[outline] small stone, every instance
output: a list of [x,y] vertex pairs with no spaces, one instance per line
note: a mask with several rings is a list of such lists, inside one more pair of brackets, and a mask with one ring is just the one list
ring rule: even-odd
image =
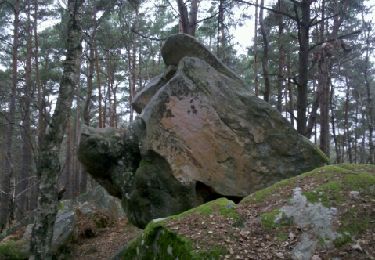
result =
[[284,256],[282,252],[277,252],[276,255],[278,258],[283,259],[284,259]]
[[230,255],[233,255],[234,253],[233,247],[232,249],[230,246],[229,251]]
[[289,237],[290,240],[294,240],[295,238],[295,234],[292,232],[290,232],[288,237]]
[[350,197],[350,198],[354,199],[358,199],[360,194],[359,191],[350,191],[349,195]]
[[352,249],[358,251],[362,252],[363,250],[358,241],[357,242],[357,243],[353,245],[352,244]]
[[322,259],[318,256],[320,255],[313,255],[311,259],[312,260],[320,260]]
[[208,231],[208,234],[213,234],[213,231]]

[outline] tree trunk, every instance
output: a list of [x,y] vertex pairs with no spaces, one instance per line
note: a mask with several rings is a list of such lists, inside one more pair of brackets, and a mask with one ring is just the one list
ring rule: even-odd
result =
[[0,230],[2,230],[8,222],[10,214],[11,214],[10,209],[14,208],[13,203],[13,199],[11,195],[11,180],[13,177],[14,171],[13,166],[12,155],[13,137],[15,120],[16,104],[17,78],[18,74],[17,65],[18,58],[19,32],[19,27],[20,21],[19,17],[20,11],[20,4],[19,0],[15,0],[14,5],[13,35],[12,58],[12,85],[9,102],[9,110],[7,126],[5,138],[5,145],[6,149],[4,166],[4,170],[2,176],[1,182],[0,205]]
[[369,163],[374,164],[375,162],[375,157],[374,136],[374,102],[373,104],[371,89],[369,73],[370,73],[370,36],[370,32],[367,32],[366,43],[366,52],[365,56],[366,64],[364,76],[365,76],[366,96],[366,111],[367,121],[369,133]]
[[104,128],[105,126],[105,119],[103,109],[103,99],[101,83],[100,71],[99,62],[99,56],[96,41],[96,39],[94,39],[94,43],[95,65],[97,82],[99,99],[99,119],[98,124],[99,122],[99,128]]
[[91,110],[91,104],[93,88],[93,84],[94,66],[95,59],[94,50],[94,42],[93,37],[95,36],[91,36],[89,44],[88,43],[89,48],[88,53],[89,51],[88,60],[88,65],[87,86],[87,94],[83,110],[83,115],[84,123],[89,126],[90,124],[91,118],[90,114]]
[[294,106],[293,97],[294,95],[292,86],[291,81],[291,66],[290,53],[288,53],[287,56],[287,79],[288,77],[287,85],[289,97],[289,106],[290,122],[293,127],[294,127],[294,123],[295,119],[294,114]]
[[307,107],[308,83],[308,74],[309,40],[310,16],[310,10],[311,0],[303,0],[299,3],[295,3],[295,10],[298,14],[297,5],[300,5],[301,16],[301,20],[297,20],[298,34],[299,47],[298,58],[298,74],[297,95],[297,130],[300,134],[305,135],[306,133],[306,125],[307,117],[306,113]]
[[259,94],[259,86],[258,67],[258,24],[258,18],[259,20],[258,13],[258,8],[259,10],[258,4],[258,0],[256,0],[255,8],[254,27],[254,60],[253,64],[254,70],[254,81],[255,87],[254,85],[255,90],[255,94],[258,98]]
[[340,155],[339,150],[337,136],[336,132],[335,121],[335,117],[333,101],[334,93],[334,88],[331,88],[330,101],[331,119],[332,132],[333,136],[334,145],[336,156],[336,163],[340,163],[339,162]]
[[65,129],[70,113],[75,88],[79,80],[80,68],[80,58],[82,50],[81,45],[81,28],[80,19],[83,0],[68,0],[68,7],[69,17],[67,27],[66,60],[63,64],[63,73],[60,84],[56,107],[47,132],[39,150],[39,154],[37,170],[39,181],[39,188],[38,209],[35,222],[32,233],[31,244],[32,259],[52,259],[51,248],[52,233],[57,211],[57,178],[60,171],[59,154],[60,147],[63,139]]
[[349,101],[350,93],[350,87],[348,78],[345,75],[346,89],[345,97],[344,110],[344,135],[345,141],[347,148],[347,152],[348,160],[351,164],[353,161],[352,156],[352,152],[350,140],[351,140],[350,134],[349,123],[349,105],[350,99]]
[[219,2],[218,11],[218,15],[217,26],[218,24],[217,31],[217,55],[225,64],[226,62],[226,56],[225,52],[226,44],[225,30],[224,17],[224,0],[220,0]]
[[31,0],[27,0],[27,18],[26,31],[27,35],[25,79],[25,85],[22,105],[23,111],[23,121],[21,134],[22,136],[22,165],[20,175],[16,186],[18,216],[22,218],[27,208],[28,195],[27,189],[29,185],[29,180],[32,175],[32,151],[31,116],[31,109],[32,81],[31,77],[32,69],[32,38],[33,36],[31,22]]
[[270,97],[270,89],[269,70],[269,59],[268,55],[269,48],[269,44],[267,36],[268,32],[266,30],[263,19],[263,14],[264,0],[261,0],[261,5],[259,15],[259,21],[263,42],[263,49],[262,66],[264,82],[264,100],[269,103]]
[[189,14],[186,4],[183,0],[177,0],[179,16],[179,24],[180,32],[188,34],[195,36],[197,25],[198,1],[199,0],[191,0],[191,4]]
[[[38,143],[37,147],[39,147],[40,141],[44,138],[44,134],[46,126],[45,117],[45,112],[44,114],[45,107],[44,88],[43,88],[40,80],[39,65],[39,47],[38,24],[38,19],[39,11],[38,0],[34,0],[34,15],[33,19],[34,41],[34,57],[35,69],[34,67],[35,73],[35,83],[37,87],[37,104],[38,108],[37,131],[37,137]],[[35,177],[35,170],[32,177],[33,177],[31,184],[29,203],[29,210],[34,210],[37,206],[37,201],[38,193],[37,182]]]
[[[278,70],[277,91],[278,91],[277,98],[277,108],[280,113],[282,112],[282,97],[283,89],[284,77],[283,73],[284,65],[284,53],[283,38],[282,40],[284,26],[283,23],[283,17],[282,15],[278,15],[278,57]],[[282,5],[281,0],[279,0],[278,3],[278,11],[282,11],[281,7]]]
[[325,51],[323,48],[323,52],[319,64],[319,98],[320,118],[319,116],[320,122],[320,134],[319,141],[320,139],[319,145],[320,149],[329,157],[330,149],[330,141],[329,120],[329,116],[330,82],[329,74],[330,70],[330,64],[329,57],[325,55]]

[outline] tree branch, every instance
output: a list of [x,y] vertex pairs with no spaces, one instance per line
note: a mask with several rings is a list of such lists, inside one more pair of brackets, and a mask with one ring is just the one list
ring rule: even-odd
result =
[[346,34],[341,35],[336,38],[332,38],[324,41],[319,42],[313,45],[309,48],[309,52],[310,51],[319,46],[325,44],[323,43],[332,42],[338,39],[343,39],[356,34],[359,34],[363,31],[361,30],[357,30]]
[[234,2],[245,4],[252,6],[253,6],[269,11],[274,13],[277,14],[285,16],[291,19],[296,21],[297,19],[296,17],[292,15],[282,11],[267,7],[259,5],[260,4],[253,3],[243,0],[234,0]]

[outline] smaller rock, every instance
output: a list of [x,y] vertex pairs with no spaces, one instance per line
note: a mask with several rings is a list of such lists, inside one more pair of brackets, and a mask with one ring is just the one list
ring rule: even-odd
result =
[[350,198],[354,199],[358,199],[360,195],[359,191],[350,191],[349,195],[350,197]]
[[275,254],[278,258],[283,259],[284,259],[284,256],[282,252],[278,252]]
[[295,235],[294,233],[290,232],[288,237],[290,240],[294,240],[296,236]]
[[363,250],[358,241],[357,240],[356,244],[354,244],[352,245],[352,249],[357,251],[362,252]]
[[313,255],[311,259],[312,260],[320,260],[322,259],[318,256],[320,255]]

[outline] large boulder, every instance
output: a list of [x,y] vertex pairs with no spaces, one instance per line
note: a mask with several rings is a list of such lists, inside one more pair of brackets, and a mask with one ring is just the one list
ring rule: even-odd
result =
[[375,165],[354,165],[344,164],[318,168],[312,171],[277,183],[265,189],[253,193],[236,205],[231,201],[224,198],[213,201],[177,215],[149,223],[142,234],[126,246],[115,259],[258,259],[292,259],[296,260],[327,259],[372,259],[375,254],[374,240],[375,222]]
[[115,196],[122,197],[124,206],[130,220],[137,225],[142,227],[152,219],[178,213],[194,206],[221,196],[238,200],[255,191],[280,180],[320,166],[327,162],[326,157],[304,137],[299,135],[281,115],[278,111],[262,100],[251,95],[249,90],[243,82],[202,45],[193,38],[187,35],[180,34],[170,37],[165,43],[161,52],[167,68],[164,74],[152,80],[146,88],[137,94],[133,106],[141,114],[138,119],[114,139],[113,133],[120,133],[116,130],[90,130],[83,135],[80,147],[79,157],[86,166],[87,170]]

